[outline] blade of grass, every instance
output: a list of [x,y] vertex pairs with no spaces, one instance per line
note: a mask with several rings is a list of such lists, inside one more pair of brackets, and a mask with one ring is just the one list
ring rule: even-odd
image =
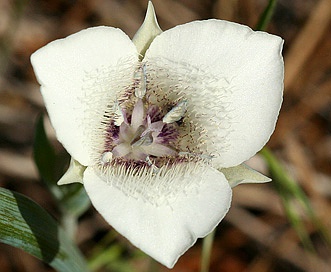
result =
[[296,184],[287,174],[281,165],[273,154],[266,148],[265,148],[260,152],[265,159],[269,167],[272,177],[274,181],[273,183],[281,198],[283,203],[284,209],[289,220],[291,224],[296,231],[304,246],[311,251],[314,251],[314,248],[304,224],[294,206],[293,202],[298,203],[308,217],[317,229],[323,236],[329,244],[329,237],[328,233],[323,226],[319,220],[311,207],[309,199],[299,185]]
[[260,17],[258,22],[255,28],[255,30],[257,30],[261,31],[265,30],[270,22],[275,10],[277,0],[269,0],[269,2],[267,6]]
[[34,144],[34,160],[41,178],[47,186],[52,193],[56,199],[60,199],[62,197],[62,193],[60,189],[56,184],[55,169],[56,160],[57,160],[55,151],[53,147],[50,143],[47,137],[44,127],[44,119],[42,114],[38,119],[36,124]]

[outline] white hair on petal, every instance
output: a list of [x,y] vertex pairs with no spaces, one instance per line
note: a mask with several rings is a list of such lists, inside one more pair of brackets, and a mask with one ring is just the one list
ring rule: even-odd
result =
[[[97,103],[98,107],[87,107],[86,117],[83,121],[90,125],[86,132],[94,144],[91,153],[95,163],[94,168],[100,177],[111,186],[115,186],[128,196],[141,199],[155,206],[171,203],[179,193],[184,192],[190,188],[196,188],[191,183],[198,184],[203,178],[204,171],[210,164],[213,158],[217,157],[222,150],[228,148],[227,137],[231,130],[232,120],[230,116],[231,106],[227,98],[231,92],[231,85],[228,80],[221,77],[212,76],[207,69],[197,68],[184,63],[173,63],[166,59],[152,59],[147,62],[138,62],[132,59],[120,60],[116,67],[102,67],[97,70],[86,72],[84,91],[86,95],[84,99],[85,104]],[[119,138],[125,125],[130,126],[127,112],[134,114],[135,105],[143,99],[148,106],[156,106],[164,123],[174,123],[177,132],[171,145],[176,151],[176,155],[148,157],[151,153],[142,154],[147,156],[146,160],[140,158],[141,154],[115,157],[112,151],[124,140]],[[136,148],[144,145],[149,140],[151,144],[154,139],[147,133],[134,143],[130,142],[131,147]],[[146,122],[151,126],[152,122],[147,114]],[[164,131],[164,136],[159,137],[166,139],[168,131]],[[196,177],[196,172],[200,174],[202,178]],[[153,120],[157,123],[162,120]],[[165,144],[161,142],[155,144]]]
[[187,63],[171,61],[165,58],[151,58],[146,63],[147,75],[149,79],[149,88],[148,93],[150,100],[161,107],[173,103],[177,103],[181,101],[187,101],[187,110],[185,116],[182,120],[183,124],[178,138],[180,150],[184,152],[200,153],[207,154],[218,157],[221,153],[229,148],[228,136],[232,131],[232,126],[234,117],[230,114],[233,110],[229,97],[234,88],[231,84],[232,78],[226,78],[221,75],[215,76],[210,72],[208,67],[195,67]]
[[[102,180],[103,179],[110,186],[114,186],[121,190],[127,196],[142,200],[156,206],[169,204],[176,200],[177,195],[180,193],[185,192],[189,189],[196,188],[192,183],[193,181],[197,187],[203,179],[203,175],[207,165],[201,161],[197,161],[193,162],[184,162],[171,164],[167,164],[159,168],[155,172],[155,168],[147,165],[142,165],[138,167],[129,166],[125,163],[121,164],[115,164],[107,166],[101,165],[95,167],[95,170]],[[198,171],[201,178],[196,177]],[[195,176],[193,180],[191,176]]]
[[[99,160],[105,148],[105,139],[107,135],[107,126],[109,126],[111,121],[114,121],[118,126],[118,123],[123,121],[123,116],[121,116],[121,102],[127,100],[134,83],[133,76],[139,64],[133,56],[132,58],[120,59],[117,65],[109,67],[101,67],[95,70],[87,71],[84,79],[85,83],[84,88],[85,95],[84,99],[84,103],[91,106],[86,108],[86,117],[82,119],[84,126],[86,129],[84,133],[89,136],[90,140],[93,144],[90,154],[95,158],[95,161]],[[98,108],[92,106],[97,104]]]

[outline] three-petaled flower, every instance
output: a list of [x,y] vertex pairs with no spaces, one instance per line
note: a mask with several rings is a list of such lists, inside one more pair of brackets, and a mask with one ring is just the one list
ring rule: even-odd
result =
[[60,184],[81,181],[94,206],[111,225],[135,245],[168,267],[172,267],[180,256],[200,237],[204,237],[214,229],[228,211],[231,200],[231,187],[243,182],[265,182],[269,179],[241,164],[262,148],[273,132],[282,100],[283,81],[282,38],[262,32],[255,32],[245,26],[221,20],[194,21],[162,32],[157,25],[153,8],[150,2],[145,21],[132,42],[121,30],[110,27],[95,27],[84,30],[63,39],[52,42],[32,55],[32,62],[50,118],[58,138],[73,158],[69,172],[60,180]]

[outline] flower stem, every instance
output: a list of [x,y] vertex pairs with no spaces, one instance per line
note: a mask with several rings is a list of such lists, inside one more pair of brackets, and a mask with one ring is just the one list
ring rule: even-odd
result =
[[64,213],[62,219],[62,224],[65,231],[70,239],[75,240],[75,237],[77,229],[77,217],[70,213]]
[[210,234],[203,239],[202,255],[201,266],[201,272],[208,272],[209,270],[210,262],[210,258],[213,242],[216,230],[215,228]]
[[159,272],[159,268],[158,263],[152,258],[148,258],[150,259],[149,264],[148,271],[151,272]]

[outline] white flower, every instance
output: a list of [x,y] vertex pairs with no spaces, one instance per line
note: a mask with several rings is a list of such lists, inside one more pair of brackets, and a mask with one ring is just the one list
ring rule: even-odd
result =
[[63,39],[52,42],[33,54],[31,60],[38,79],[48,112],[58,138],[73,158],[69,171],[59,183],[82,181],[94,206],[111,225],[135,245],[166,266],[173,267],[178,258],[200,237],[204,237],[216,227],[228,211],[231,200],[231,187],[243,182],[264,182],[270,180],[242,164],[264,146],[274,129],[282,100],[283,80],[282,39],[262,32],[255,32],[245,26],[221,20],[197,21],[175,27],[162,33],[157,24],[152,6],[150,3],[145,22],[132,42],[121,30],[110,27],[95,27],[84,30]]

